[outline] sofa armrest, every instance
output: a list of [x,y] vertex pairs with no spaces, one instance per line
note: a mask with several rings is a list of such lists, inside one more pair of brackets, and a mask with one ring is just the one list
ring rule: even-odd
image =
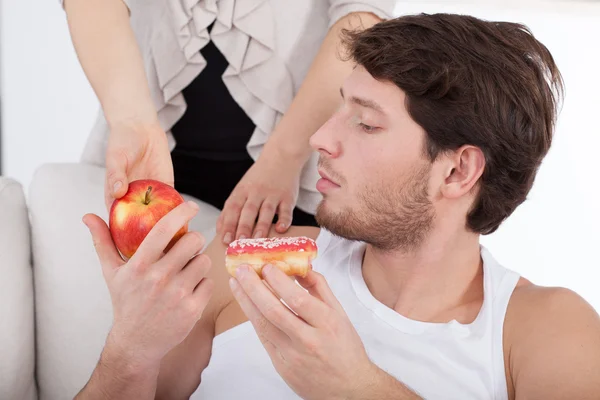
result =
[[30,251],[30,228],[27,207],[22,187],[17,181],[0,176],[0,370],[0,399],[37,399],[34,375],[35,367],[34,316],[34,297]]

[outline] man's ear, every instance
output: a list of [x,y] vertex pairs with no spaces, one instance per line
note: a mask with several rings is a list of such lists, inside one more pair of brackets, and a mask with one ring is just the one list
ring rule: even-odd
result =
[[448,164],[444,182],[441,189],[443,196],[447,198],[458,198],[470,192],[477,183],[483,173],[485,166],[485,157],[480,148],[470,145],[466,145],[453,152],[448,154]]

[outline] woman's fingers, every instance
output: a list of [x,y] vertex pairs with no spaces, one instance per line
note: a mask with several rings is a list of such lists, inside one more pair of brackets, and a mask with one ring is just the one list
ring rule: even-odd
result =
[[273,222],[273,220],[278,204],[278,197],[268,197],[262,204],[259,215],[258,220],[254,229],[253,237],[256,238],[267,237],[268,233]]
[[242,209],[238,223],[237,228],[235,235],[235,239],[243,238],[247,238],[251,237],[252,233],[263,200],[261,197],[254,195],[256,196],[249,196],[246,201]]
[[232,193],[232,195],[228,198],[222,211],[222,230],[223,234],[222,239],[225,245],[230,244],[234,239],[243,206],[246,202],[246,196],[241,196],[240,194]]

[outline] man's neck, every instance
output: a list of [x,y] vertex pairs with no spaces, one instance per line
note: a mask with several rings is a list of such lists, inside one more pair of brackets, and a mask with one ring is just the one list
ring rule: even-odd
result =
[[381,302],[406,317],[426,322],[445,322],[456,319],[463,323],[474,319],[480,307],[483,296],[483,277],[479,243],[479,235],[467,232],[450,232],[438,231],[432,233],[426,241],[416,251],[382,251],[369,245],[366,250],[363,262],[363,275],[366,283],[373,296]]

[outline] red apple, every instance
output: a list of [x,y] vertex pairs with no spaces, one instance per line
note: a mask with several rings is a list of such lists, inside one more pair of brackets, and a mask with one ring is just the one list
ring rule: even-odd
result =
[[[146,236],[160,219],[184,201],[183,197],[172,187],[159,181],[146,179],[134,181],[130,183],[126,194],[121,198],[114,201],[111,207],[109,215],[109,227],[114,243],[123,256],[128,259],[132,257]],[[186,223],[176,234],[164,250],[166,252],[189,230]]]

